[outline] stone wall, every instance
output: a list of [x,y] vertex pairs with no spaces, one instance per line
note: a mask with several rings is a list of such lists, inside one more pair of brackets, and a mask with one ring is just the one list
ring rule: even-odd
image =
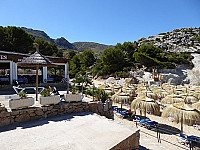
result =
[[0,103],[0,113],[3,112],[7,112],[7,108],[6,110],[5,105]]
[[105,116],[110,119],[113,119],[114,115],[112,107],[112,103],[111,105],[107,104],[109,106],[105,106],[107,105],[105,104],[110,102],[103,103],[99,102],[90,102],[89,105],[89,110],[94,113],[96,113],[102,116]]
[[6,126],[10,124],[28,121],[41,119],[42,118],[47,118],[49,117],[61,115],[73,113],[88,112],[92,112],[105,116],[109,118],[113,118],[111,115],[113,114],[112,107],[108,110],[104,111],[104,104],[99,102],[85,103],[87,102],[70,103],[62,102],[56,105],[50,106],[35,107],[24,109],[14,110],[11,112],[4,111],[0,112],[0,126]]
[[137,131],[122,141],[110,149],[111,150],[139,150],[139,140],[140,136],[139,131],[138,129]]

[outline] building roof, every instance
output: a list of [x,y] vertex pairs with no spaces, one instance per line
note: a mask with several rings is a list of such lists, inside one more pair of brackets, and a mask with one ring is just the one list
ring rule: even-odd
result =
[[[25,57],[27,57],[31,56],[31,54],[27,54],[15,52],[4,51],[0,51],[0,60],[11,60],[17,63],[17,62],[21,62]],[[47,58],[51,61],[53,62],[51,63],[66,63],[70,61],[71,60],[63,57],[46,56],[45,56]]]

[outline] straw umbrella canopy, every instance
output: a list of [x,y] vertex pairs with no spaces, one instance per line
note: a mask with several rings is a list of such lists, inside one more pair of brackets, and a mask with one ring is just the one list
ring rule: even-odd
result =
[[126,93],[122,92],[114,94],[111,98],[114,102],[118,103],[121,102],[129,101],[130,99],[130,95]]
[[110,98],[114,101],[113,102],[117,103],[121,103],[121,111],[122,109],[122,103],[126,101],[127,102],[129,102],[131,99],[130,95],[126,93],[122,92],[119,92],[115,94]]
[[158,96],[162,97],[163,98],[167,96],[168,95],[170,94],[166,91],[164,90],[162,90],[159,94],[158,92]]
[[184,93],[184,89],[176,89],[174,90],[174,94],[175,94],[179,95]]
[[117,84],[113,84],[112,87],[115,93],[119,91],[119,89],[123,88],[122,87],[121,85]]
[[154,114],[156,114],[160,113],[160,107],[158,103],[152,99],[147,97],[142,97],[144,98],[138,98],[132,101],[131,106],[131,110],[134,111],[132,110],[136,111],[138,109],[143,110],[146,117],[146,112],[149,111],[150,111]]
[[181,122],[181,133],[183,133],[183,124],[187,124],[192,125],[192,124],[197,122],[200,121],[200,112],[193,108],[191,105],[183,103],[175,103],[177,104],[170,105],[170,106],[165,108],[162,113],[162,117],[169,118],[167,117],[172,117],[177,123]]
[[172,104],[177,103],[184,102],[184,98],[183,100],[182,96],[178,95],[171,94],[173,95],[168,95],[164,98],[162,99],[161,104]]
[[182,95],[183,99],[184,97],[187,103],[193,102],[197,102],[200,100],[192,94],[184,93],[185,94],[180,94],[181,97]]
[[135,89],[133,88],[128,87],[124,87],[123,86],[122,91],[129,94],[134,94],[135,93]]
[[200,92],[200,86],[196,86],[191,89],[194,90],[196,92]]
[[200,101],[196,103],[195,103],[192,105],[194,109],[198,109],[196,110],[200,111]]
[[200,99],[200,92],[192,92],[191,94],[195,97],[199,99]]
[[113,86],[111,86],[104,84],[98,87],[101,89],[102,89],[107,93],[111,95],[115,92],[114,91],[112,87]]
[[142,97],[146,96],[155,100],[157,99],[157,95],[155,94],[151,91],[143,91],[139,93],[138,92],[138,97]]
[[18,64],[19,66],[24,67],[29,67],[33,68],[32,67],[36,68],[36,100],[37,102],[38,94],[38,71],[39,67],[43,67],[46,66],[51,67],[55,67],[55,65],[53,65],[51,61],[44,56],[39,52],[39,45],[37,43],[33,43],[33,44],[36,48],[36,52],[28,57],[24,59],[20,62]]

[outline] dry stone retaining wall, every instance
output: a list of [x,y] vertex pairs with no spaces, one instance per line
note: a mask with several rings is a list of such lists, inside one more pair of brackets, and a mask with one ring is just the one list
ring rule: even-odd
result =
[[100,115],[106,116],[108,118],[113,118],[112,114],[113,116],[112,106],[109,110],[105,111],[104,110],[104,104],[102,103],[97,102],[89,103],[83,102],[79,102],[77,103],[60,103],[56,105],[50,106],[35,107],[24,109],[14,110],[11,112],[4,111],[0,112],[0,127],[2,126],[6,126],[15,123],[30,121],[45,118],[61,115],[73,113],[88,112],[92,112],[96,113]]

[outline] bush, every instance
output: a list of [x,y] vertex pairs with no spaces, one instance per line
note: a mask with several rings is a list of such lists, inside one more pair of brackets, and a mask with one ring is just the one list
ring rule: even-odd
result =
[[109,94],[105,92],[105,91],[101,89],[97,89],[95,92],[95,96],[98,101],[102,101],[102,103],[105,103],[106,100],[110,99]]
[[23,92],[19,93],[20,100],[21,99],[27,98],[27,96],[25,92]]
[[52,91],[50,88],[46,88],[42,91],[44,92],[41,92],[41,96],[46,97],[50,96]]

